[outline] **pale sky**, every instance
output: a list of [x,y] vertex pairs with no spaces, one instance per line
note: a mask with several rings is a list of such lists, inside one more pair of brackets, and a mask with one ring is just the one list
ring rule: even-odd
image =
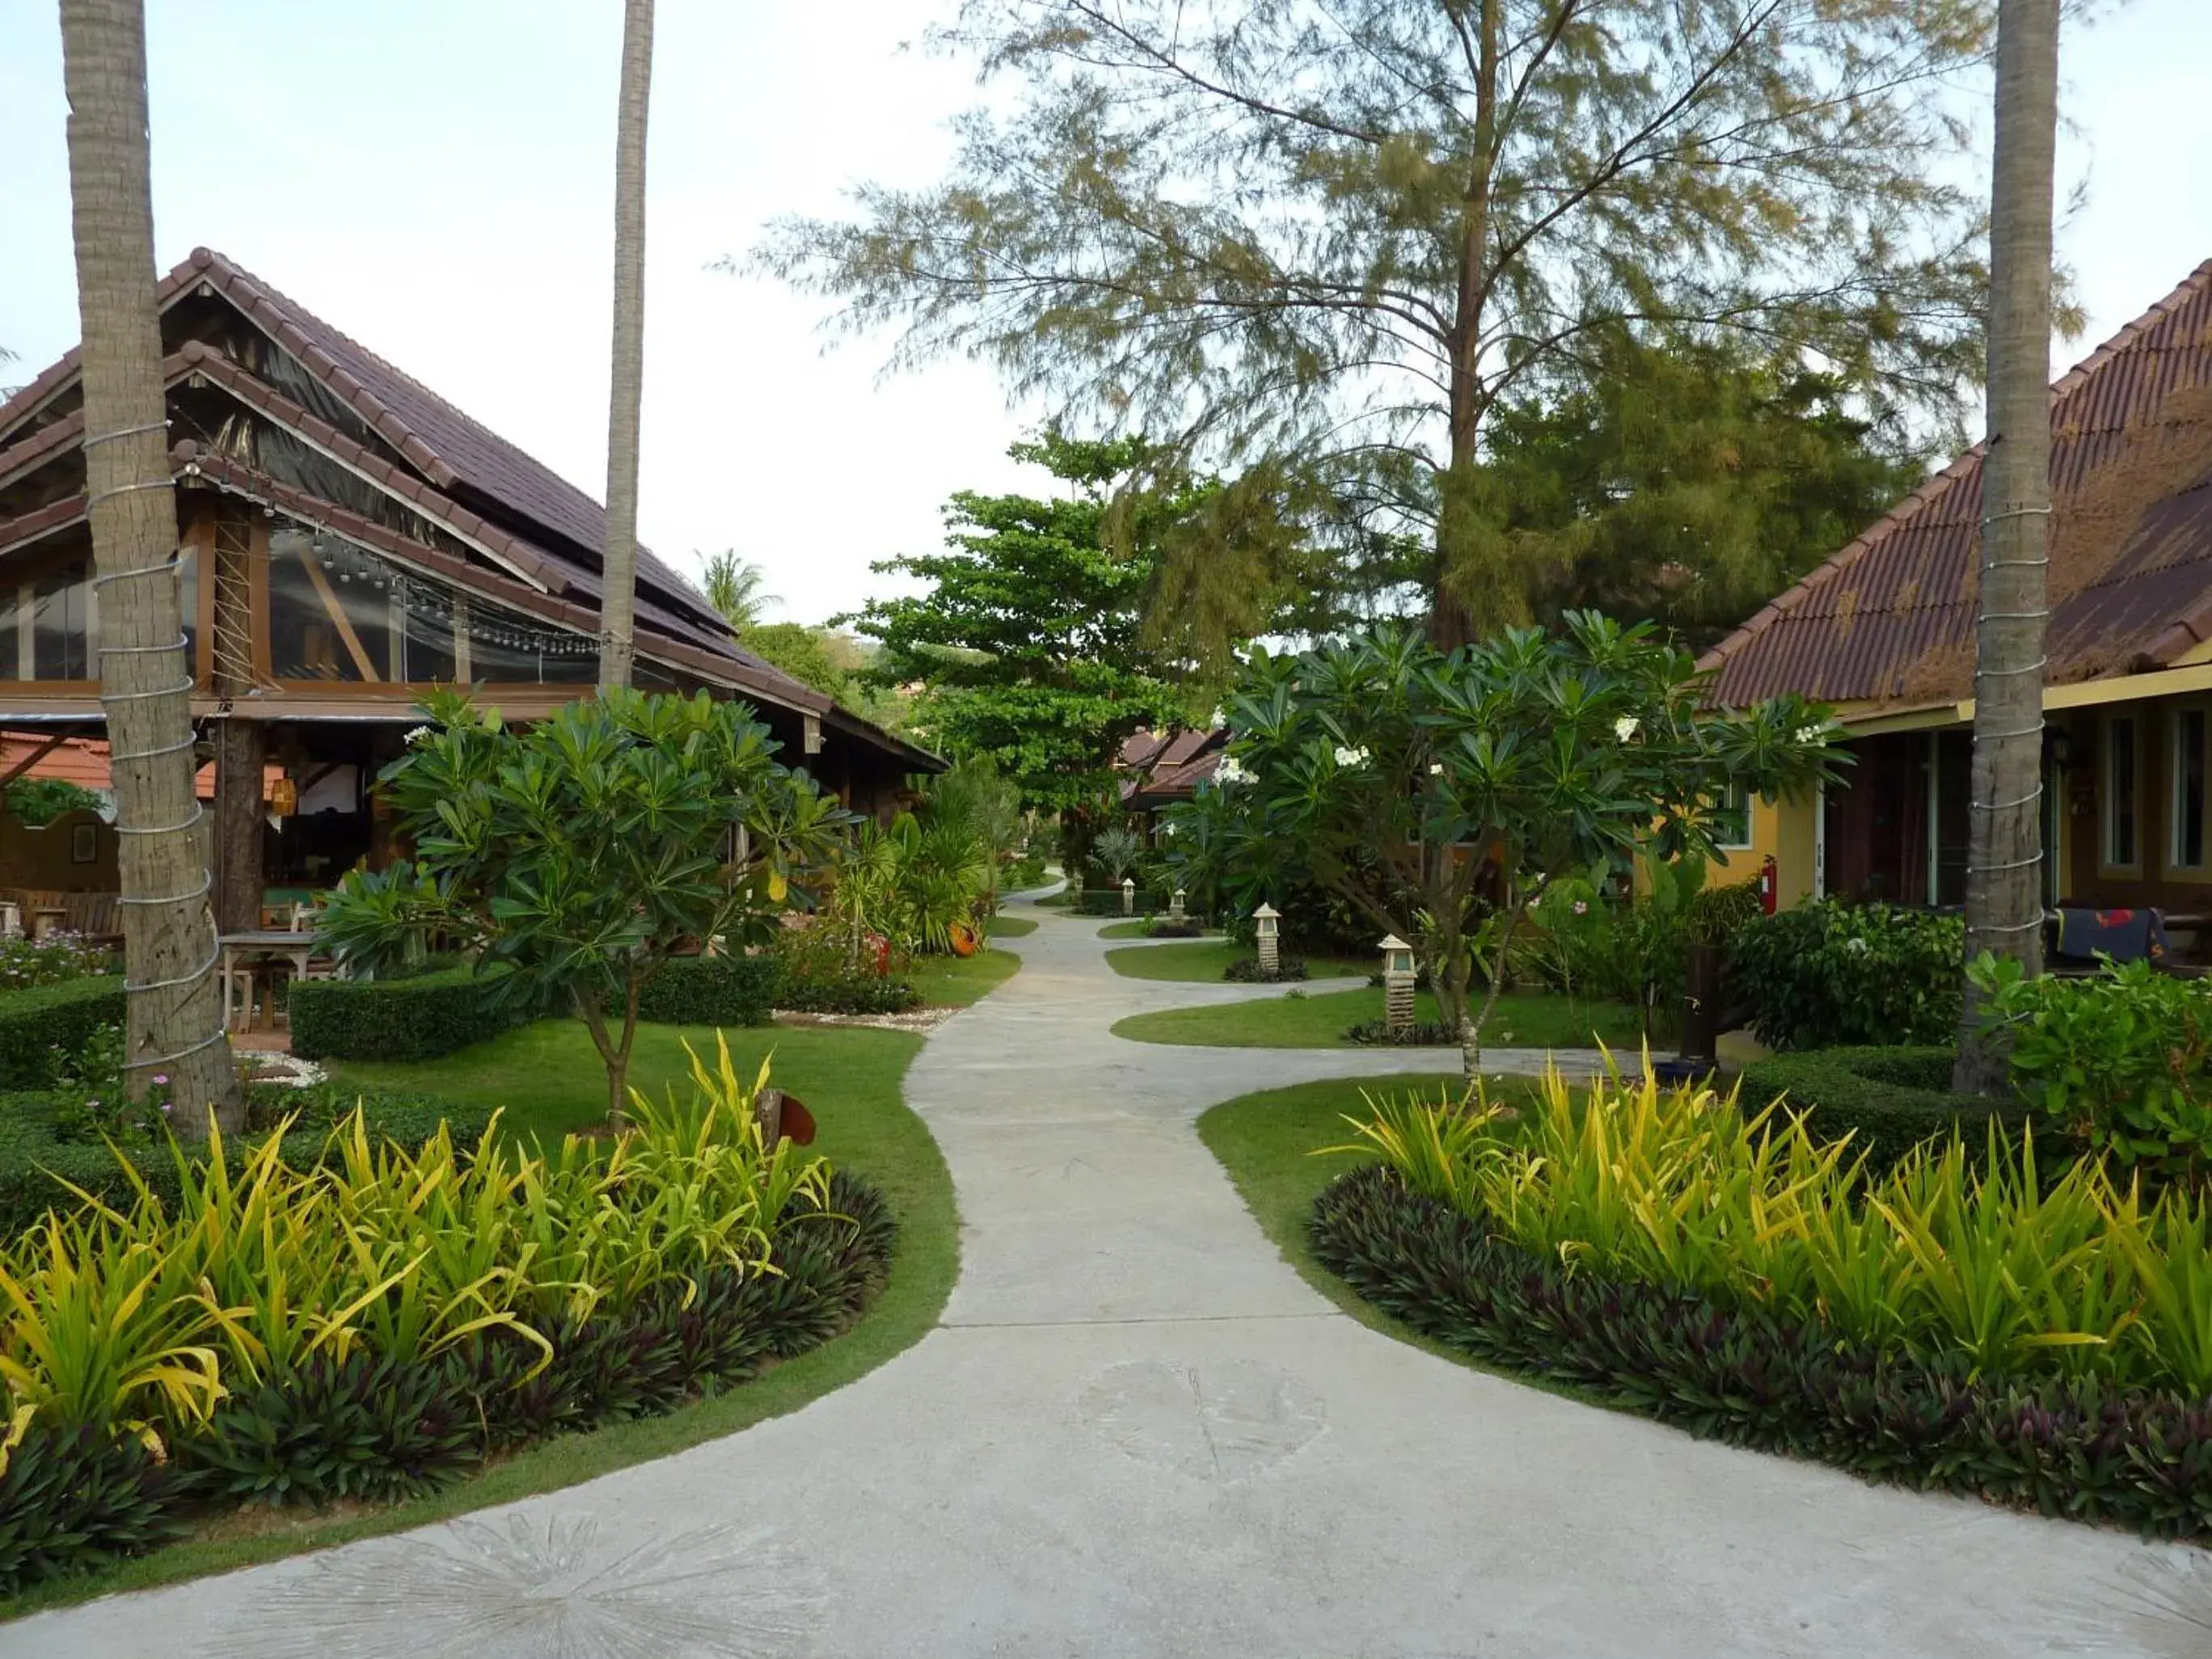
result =
[[[165,269],[201,243],[218,248],[593,493],[604,489],[614,100],[622,9],[616,0],[148,0],[157,258]],[[878,588],[870,561],[939,545],[943,499],[955,489],[1042,488],[1003,453],[1043,411],[1009,410],[989,370],[959,362],[882,380],[883,342],[822,350],[821,305],[708,268],[720,256],[747,251],[771,216],[836,211],[842,190],[866,179],[918,185],[937,177],[950,151],[945,121],[975,95],[967,67],[900,48],[945,9],[929,0],[659,0],[652,114],[641,534],[676,562],[727,544],[764,564],[786,616],[817,622]],[[2092,325],[2061,366],[2146,307],[2212,252],[2212,0],[2134,0],[2091,28],[2069,28],[2061,185],[2087,175],[2088,207],[2060,229]],[[0,385],[29,379],[76,338],[57,9],[52,0],[0,1],[0,343],[17,352]]]

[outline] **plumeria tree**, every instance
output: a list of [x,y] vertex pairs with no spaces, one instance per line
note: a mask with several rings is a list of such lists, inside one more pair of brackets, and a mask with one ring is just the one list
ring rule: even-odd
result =
[[587,1028],[606,1068],[611,1114],[621,1113],[641,990],[672,955],[715,944],[728,949],[765,940],[802,881],[825,867],[854,818],[805,775],[779,764],[770,732],[739,704],[618,689],[572,704],[538,724],[512,726],[453,692],[428,700],[428,723],[411,733],[407,754],[384,771],[380,785],[416,857],[381,873],[350,872],[331,898],[322,931],[355,972],[380,972],[420,959],[426,939],[438,936],[469,952],[483,967],[505,967],[504,995],[572,1008]]
[[[1468,1071],[1477,1068],[1480,1031],[1504,987],[1508,946],[1530,907],[1556,879],[1628,872],[1638,860],[1705,856],[1716,851],[1731,788],[1792,793],[1835,775],[1826,709],[1793,696],[1744,711],[1706,708],[1693,658],[1665,642],[1650,624],[1626,628],[1595,612],[1576,612],[1555,632],[1516,629],[1492,641],[1441,653],[1412,627],[1389,625],[1295,656],[1254,652],[1225,709],[1236,735],[1212,786],[1170,816],[1171,858],[1186,888],[1251,904],[1278,885],[1303,879],[1331,890],[1384,930],[1415,941],[1447,1011],[1456,1011]],[[1487,970],[1480,1011],[1470,1008],[1478,965]]]

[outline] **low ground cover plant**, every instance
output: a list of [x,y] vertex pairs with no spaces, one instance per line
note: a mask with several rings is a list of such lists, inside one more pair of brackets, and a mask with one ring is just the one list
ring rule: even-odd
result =
[[0,1482],[0,1592],[109,1552],[143,1548],[174,1533],[198,1510],[240,1503],[393,1498],[462,1476],[489,1454],[551,1433],[670,1409],[701,1389],[737,1381],[841,1329],[872,1292],[889,1256],[890,1222],[872,1193],[785,1142],[765,1146],[753,1111],[767,1069],[749,1084],[733,1073],[726,1045],[712,1065],[694,1055],[690,1086],[659,1102],[634,1095],[630,1130],[537,1153],[495,1135],[465,1152],[441,1128],[415,1150],[376,1139],[358,1113],[330,1133],[327,1154],[294,1162],[289,1134],[272,1135],[242,1158],[176,1157],[173,1199],[141,1184],[125,1200],[57,1212],[0,1252],[0,1363],[13,1432]]
[[38,938],[19,935],[0,938],[0,992],[82,979],[114,971],[114,954],[105,946],[95,945],[76,934],[57,932]]
[[1836,1461],[1878,1477],[1984,1492],[2006,1501],[2196,1536],[2212,1531],[2212,1218],[2203,1200],[2179,1188],[2148,1201],[2094,1160],[2039,1169],[2032,1134],[2011,1157],[1992,1149],[1981,1173],[1955,1139],[1874,1173],[1848,1142],[1819,1142],[1799,1121],[1770,1110],[1746,1115],[1708,1089],[1601,1082],[1579,1111],[1558,1077],[1510,1127],[1482,1102],[1378,1102],[1356,1123],[1356,1147],[1381,1159],[1327,1190],[1315,1212],[1312,1237],[1323,1263],[1419,1328],[1485,1358],[1595,1387],[1705,1433]]

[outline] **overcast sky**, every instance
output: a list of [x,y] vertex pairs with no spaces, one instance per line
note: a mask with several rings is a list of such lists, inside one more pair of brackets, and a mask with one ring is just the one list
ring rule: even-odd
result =
[[[614,99],[622,9],[616,0],[149,0],[156,251],[164,269],[199,244],[218,248],[598,495],[604,483]],[[956,488],[1040,487],[1003,454],[1041,411],[1008,410],[988,370],[957,362],[883,381],[881,344],[821,349],[819,305],[708,266],[750,247],[771,216],[836,211],[842,190],[864,179],[920,185],[939,175],[949,151],[945,120],[975,94],[966,67],[900,49],[943,9],[926,0],[660,0],[652,113],[641,534],[661,552],[687,565],[696,550],[732,546],[766,566],[785,615],[817,622],[866,595],[871,560],[937,545],[943,499]],[[2060,233],[2090,314],[2089,345],[2136,314],[2212,252],[2211,0],[2135,0],[2066,41],[2064,180],[2087,178],[2089,205]],[[58,25],[53,0],[0,0],[0,343],[19,353],[0,385],[27,380],[76,338]]]

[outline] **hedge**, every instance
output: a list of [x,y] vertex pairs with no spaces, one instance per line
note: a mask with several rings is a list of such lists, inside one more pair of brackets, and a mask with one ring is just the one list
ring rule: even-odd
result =
[[398,979],[328,979],[294,981],[289,990],[289,1011],[293,1053],[304,1058],[404,1060],[436,1058],[489,1038],[529,1019],[534,1012],[520,1000],[499,1000],[501,970],[483,973],[465,966]]
[[[0,1237],[12,1237],[33,1224],[52,1206],[73,1201],[70,1186],[120,1207],[127,1206],[134,1190],[130,1178],[105,1143],[61,1139],[55,1130],[56,1100],[50,1093],[0,1093]],[[306,1090],[266,1087],[251,1091],[247,1135],[227,1143],[227,1157],[241,1163],[246,1150],[287,1115],[299,1119],[288,1140],[293,1162],[322,1150],[323,1131],[358,1103],[364,1109],[371,1133],[413,1148],[428,1139],[442,1122],[448,1126],[457,1149],[470,1150],[480,1140],[489,1121],[489,1110],[413,1093],[357,1091],[329,1085]],[[167,1206],[173,1206],[180,1193],[177,1170],[168,1149],[134,1150],[130,1156],[139,1177]]]
[[123,1026],[126,1018],[123,977],[111,974],[0,993],[0,1090],[41,1087],[54,1076],[52,1048],[58,1047],[72,1055],[82,1051],[100,1025]]
[[1078,914],[1087,916],[1121,916],[1127,914],[1147,916],[1164,912],[1169,907],[1169,898],[1160,894],[1138,890],[1133,895],[1132,909],[1125,914],[1123,908],[1123,894],[1118,887],[1108,889],[1085,889],[1077,895],[1073,907]]
[[1992,1121],[2011,1139],[2039,1115],[2022,1103],[1952,1093],[1948,1086],[1956,1050],[1937,1047],[1861,1047],[1782,1053],[1746,1066],[1742,1072],[1741,1101],[1747,1109],[1761,1109],[1778,1096],[1785,1099],[1785,1109],[1805,1113],[1815,1138],[1832,1141],[1850,1133],[1877,1167],[1893,1165],[1916,1147],[1957,1129],[1970,1157],[1984,1152]]
[[921,993],[909,980],[878,975],[864,969],[800,977],[786,971],[775,991],[775,1006],[785,1011],[820,1014],[867,1016],[908,1012],[921,1006]]
[[1963,1494],[2049,1516],[2125,1524],[2148,1534],[2212,1539],[2212,1407],[2171,1393],[2117,1389],[2085,1379],[2033,1379],[1974,1372],[1965,1358],[1940,1365],[1839,1340],[1832,1330],[1641,1283],[1607,1280],[1506,1243],[1449,1206],[1407,1192],[1385,1168],[1373,1164],[1339,1178],[1317,1199],[1309,1229],[1317,1259],[1367,1300],[1426,1335],[1488,1363],[1588,1389],[1642,1413],[1737,1446],[1819,1460],[1875,1480]]
[[780,965],[773,956],[726,955],[678,957],[668,962],[644,985],[638,1005],[641,1019],[666,1024],[731,1026],[769,1024],[780,977]]

